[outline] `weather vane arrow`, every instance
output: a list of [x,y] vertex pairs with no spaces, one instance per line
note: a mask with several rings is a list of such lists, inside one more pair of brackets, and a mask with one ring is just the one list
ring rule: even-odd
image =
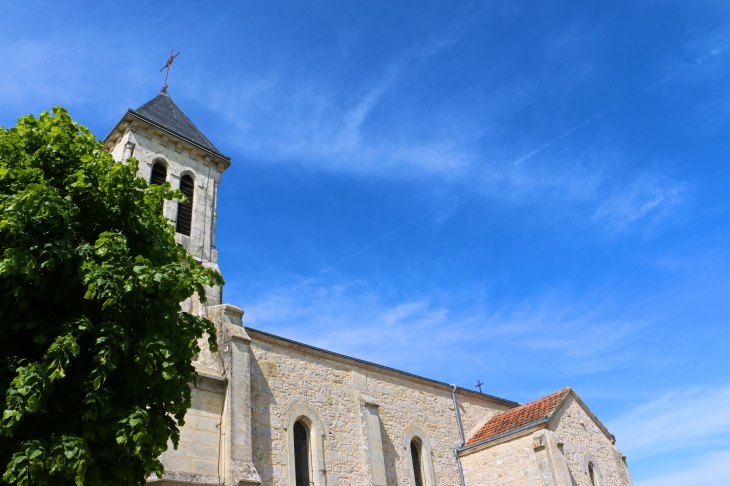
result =
[[174,48],[170,51],[170,55],[166,63],[160,70],[161,73],[165,69],[167,70],[164,85],[161,92],[167,94],[168,84],[167,84],[170,68],[175,59],[180,53],[179,51],[173,56]]

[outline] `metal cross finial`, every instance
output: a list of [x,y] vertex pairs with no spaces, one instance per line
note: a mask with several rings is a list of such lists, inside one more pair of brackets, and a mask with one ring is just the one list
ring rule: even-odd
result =
[[161,92],[166,94],[167,92],[168,86],[167,82],[170,68],[174,60],[180,53],[179,51],[173,55],[174,47],[171,51],[170,56],[167,61],[165,65],[160,69],[160,73],[161,72],[166,69],[167,69],[164,85]]
[[479,389],[480,393],[483,393],[481,388],[483,384],[483,383],[478,380],[477,385],[476,383],[476,387],[480,388]]

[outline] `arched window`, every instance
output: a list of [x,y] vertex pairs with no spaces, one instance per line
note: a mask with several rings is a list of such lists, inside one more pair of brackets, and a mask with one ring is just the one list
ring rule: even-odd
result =
[[586,452],[584,460],[584,472],[588,478],[591,486],[605,486],[605,482],[600,469],[592,455]]
[[167,179],[167,170],[164,164],[160,162],[155,162],[152,168],[151,176],[150,181],[150,185],[161,185],[165,183]]
[[301,485],[314,486],[325,486],[329,483],[326,478],[326,470],[324,448],[324,438],[329,436],[316,411],[307,404],[294,401],[283,415],[282,423],[286,430],[287,452],[287,480],[281,483],[281,486],[297,486]]
[[402,446],[403,457],[411,466],[410,471],[409,486],[436,486],[436,481],[433,460],[433,451],[432,446],[427,436],[421,428],[415,425],[407,427],[404,432]]
[[177,217],[176,232],[190,237],[192,219],[193,197],[194,183],[192,178],[188,175],[184,175],[180,180],[180,190],[187,198],[189,202],[178,202],[178,212]]
[[589,471],[589,475],[591,483],[592,486],[599,486],[596,477],[596,475],[594,467],[592,463],[590,463],[588,467]]
[[294,450],[296,486],[309,486],[313,484],[310,480],[310,470],[309,433],[305,425],[298,421],[294,425],[293,429],[294,437]]
[[410,452],[411,452],[413,468],[415,485],[418,486],[423,486],[422,472],[421,461],[421,449],[414,438],[410,444]]

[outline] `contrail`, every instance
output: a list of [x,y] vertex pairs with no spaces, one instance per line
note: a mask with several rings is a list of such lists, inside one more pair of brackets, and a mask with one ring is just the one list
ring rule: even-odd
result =
[[416,218],[407,223],[406,223],[389,233],[373,241],[357,251],[346,257],[340,260],[333,265],[320,271],[310,278],[293,287],[287,291],[249,312],[248,313],[249,315],[274,302],[305,285],[310,283],[323,274],[331,271],[342,263],[351,259],[367,250],[373,246],[385,240],[399,232],[405,228],[427,217],[437,211],[439,209],[435,209]]
[[[726,50],[729,46],[725,46],[713,50],[709,53],[697,59],[697,64],[692,65],[679,70],[652,84],[635,94],[615,104],[605,112],[609,113],[612,112],[626,104],[630,101],[644,95],[654,89],[662,85],[682,73],[695,68],[712,57]],[[515,161],[513,165],[517,165],[531,158],[549,147],[560,140],[589,125],[596,120],[603,116],[603,112],[598,112],[587,119],[571,128],[562,134],[545,143],[536,149]]]

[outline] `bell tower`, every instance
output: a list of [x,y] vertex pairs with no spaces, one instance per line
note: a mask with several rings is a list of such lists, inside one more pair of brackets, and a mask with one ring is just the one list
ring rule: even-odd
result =
[[[139,162],[139,175],[152,184],[170,183],[171,189],[180,189],[188,198],[188,204],[176,200],[164,202],[163,213],[172,223],[176,230],[176,241],[205,266],[218,268],[215,244],[217,197],[222,174],[230,165],[231,158],[221,153],[213,145],[172,100],[165,90],[137,109],[129,109],[103,140],[105,148],[118,162],[134,156]],[[221,304],[221,290],[217,288],[209,290],[207,306]]]

